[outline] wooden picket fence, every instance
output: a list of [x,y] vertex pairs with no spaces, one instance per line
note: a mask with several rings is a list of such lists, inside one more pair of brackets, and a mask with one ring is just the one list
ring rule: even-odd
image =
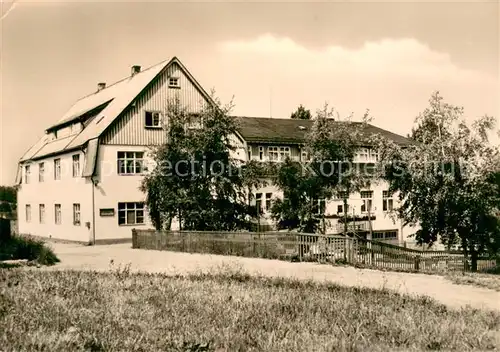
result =
[[[342,263],[360,266],[395,270],[425,272],[458,271],[468,271],[470,267],[469,260],[459,251],[425,251],[406,248],[382,242],[368,240],[360,238],[345,237],[341,235],[326,235],[286,232],[212,232],[180,231],[159,232],[152,230],[142,230],[132,229],[132,240],[133,248],[137,248],[197,253],[204,253],[296,261],[315,261],[325,263]],[[479,258],[477,269],[481,271],[495,268],[497,262],[491,258]]]

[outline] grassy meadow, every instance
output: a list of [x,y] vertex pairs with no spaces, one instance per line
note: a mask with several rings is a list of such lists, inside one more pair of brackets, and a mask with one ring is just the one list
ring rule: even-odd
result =
[[347,288],[339,286],[289,280],[253,277],[237,269],[222,268],[212,273],[173,277],[157,274],[136,274],[123,267],[107,273],[29,269],[0,269],[0,350],[5,351],[267,351],[348,351],[427,350],[487,350],[500,349],[500,313],[466,309],[455,311],[426,298],[416,299],[382,290]]

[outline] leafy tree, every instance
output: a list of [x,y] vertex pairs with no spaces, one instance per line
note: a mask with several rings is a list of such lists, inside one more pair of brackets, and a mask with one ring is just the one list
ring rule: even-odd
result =
[[355,168],[353,162],[356,151],[364,137],[363,130],[367,121],[368,114],[365,115],[362,123],[351,122],[350,117],[344,121],[333,121],[334,111],[325,105],[324,109],[318,111],[311,129],[306,135],[304,148],[309,156],[309,160],[305,162],[299,162],[288,159],[278,168],[274,182],[283,193],[283,199],[275,202],[271,211],[273,219],[277,222],[278,228],[289,229],[297,229],[304,232],[316,232],[321,229],[325,231],[324,207],[326,203],[337,191],[344,191],[348,194],[367,184],[369,180],[360,168]]
[[312,116],[310,110],[307,109],[306,110],[304,106],[300,105],[297,109],[296,111],[291,114],[291,119],[310,120],[312,119]]
[[[215,106],[208,106],[199,114],[190,114],[177,101],[169,104],[165,115],[168,122],[166,133],[167,143],[153,149],[153,158],[156,165],[144,179],[141,188],[147,195],[147,203],[152,221],[157,229],[170,229],[173,218],[177,217],[182,230],[235,230],[249,228],[251,217],[256,215],[255,210],[248,201],[248,191],[257,181],[250,176],[251,172],[246,173],[241,162],[232,155],[237,150],[233,138],[236,131],[235,120],[228,114],[232,106],[223,107],[217,100]],[[203,128],[191,128],[201,121]]]
[[16,216],[17,202],[17,192],[15,187],[7,186],[0,186],[0,213],[7,217],[11,218]]
[[499,209],[500,189],[497,176],[499,152],[488,143],[488,133],[494,129],[494,118],[486,116],[469,125],[463,117],[463,109],[442,102],[443,98],[436,91],[429,100],[430,105],[416,120],[416,127],[412,133],[418,143],[407,148],[402,148],[386,141],[381,146],[386,164],[385,177],[390,183],[390,190],[399,192],[401,203],[399,214],[406,224],[419,225],[420,229],[415,233],[418,243],[431,245],[440,239],[448,247],[459,244],[466,255],[470,255],[473,270],[477,270],[477,257],[484,253],[497,254],[500,246],[500,225],[498,217],[494,210]]

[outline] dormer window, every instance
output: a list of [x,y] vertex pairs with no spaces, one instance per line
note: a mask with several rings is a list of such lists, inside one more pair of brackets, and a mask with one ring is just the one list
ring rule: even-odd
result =
[[157,111],[145,111],[145,127],[150,128],[161,128],[161,113]]
[[168,84],[170,88],[180,88],[180,84],[179,79],[178,77],[169,77],[169,79]]

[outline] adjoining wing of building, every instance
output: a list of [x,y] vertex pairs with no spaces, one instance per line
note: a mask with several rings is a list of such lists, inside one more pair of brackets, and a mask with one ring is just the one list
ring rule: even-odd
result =
[[[113,84],[98,83],[96,91],[77,101],[60,120],[46,129],[45,135],[21,157],[17,179],[19,232],[37,236],[88,242],[131,238],[131,228],[152,228],[144,203],[146,195],[139,190],[145,169],[144,164],[151,146],[161,144],[165,137],[163,114],[168,103],[175,100],[193,113],[200,112],[206,105],[213,103],[210,96],[176,57],[143,70],[138,66],[133,66],[127,77]],[[311,127],[312,121],[270,118],[236,117],[238,121],[238,156],[244,160],[281,161],[287,156],[299,161],[305,157],[303,146],[306,133]],[[341,199],[329,201],[325,206],[330,232],[342,232],[344,226],[340,222],[345,212],[355,215],[349,225],[359,233],[368,231],[368,208],[371,216],[374,238],[399,243],[404,241],[409,232],[403,228],[399,220],[394,220],[390,213],[396,206],[396,198],[386,192],[387,186],[381,182],[374,187],[352,195],[348,202],[350,208],[345,209]],[[271,185],[255,190],[255,195],[264,213],[259,224],[265,228],[272,228],[269,212],[272,200],[282,196],[275,186]],[[400,144],[411,143],[408,139],[369,124],[367,133],[380,133]],[[356,159],[366,162],[376,161],[377,155],[367,146],[360,149]]]

